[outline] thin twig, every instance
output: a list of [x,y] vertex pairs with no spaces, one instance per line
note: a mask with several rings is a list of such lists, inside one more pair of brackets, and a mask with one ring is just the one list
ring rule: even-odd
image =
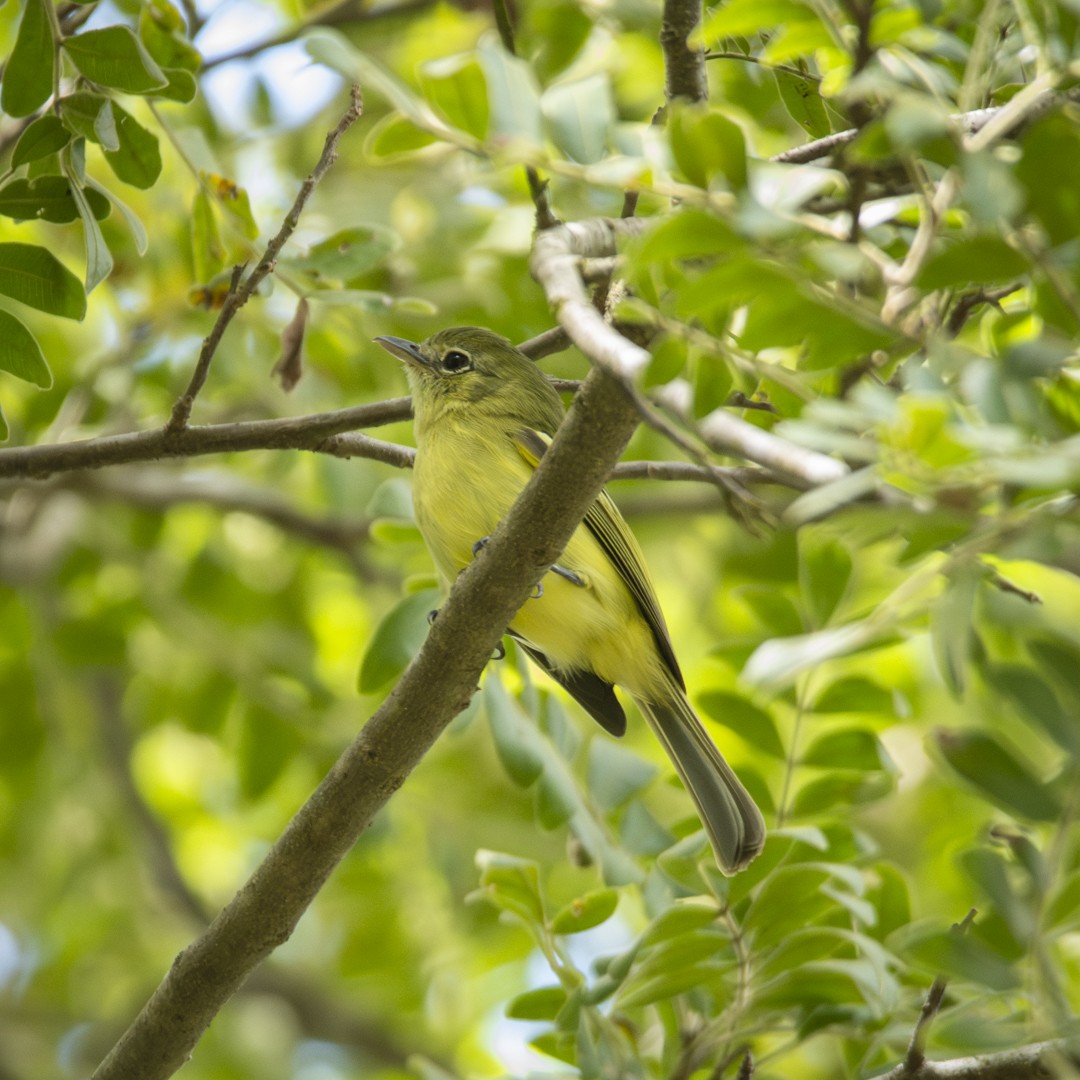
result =
[[[542,178],[537,169],[531,165],[525,165],[525,173],[531,196],[535,209],[535,228],[540,231],[559,225],[561,221],[554,213],[551,205],[548,181]],[[504,49],[512,56],[517,56],[517,52],[512,21],[506,0],[493,0],[493,11],[497,29]]]
[[164,430],[171,436],[185,429],[196,397],[204,385],[214,356],[226,329],[237,312],[254,293],[261,282],[274,268],[278,254],[295,229],[303,210],[315,187],[336,160],[338,144],[343,135],[362,114],[363,104],[360,88],[355,85],[351,88],[349,106],[338,123],[327,135],[319,161],[302,184],[291,208],[256,266],[241,284],[242,268],[235,268],[229,291],[213,328],[203,343],[193,375],[187,388],[175,404]]
[[771,64],[757,56],[734,51],[711,51],[705,53],[703,58],[707,61],[716,60],[736,60],[758,65],[766,70],[788,74],[806,82],[818,83],[822,82],[822,77],[793,66],[781,64]]
[[[930,1027],[940,1010],[947,986],[947,979],[939,975],[934,980],[923,1004],[910,1041],[904,1063],[905,1070],[913,1076],[919,1072],[925,1062],[925,1047]],[[955,924],[950,928],[953,934],[959,936],[964,934],[971,924],[977,912],[972,907],[960,923]]]
[[357,0],[342,0],[313,12],[282,32],[231,52],[209,57],[203,64],[199,72],[203,73],[222,65],[251,58],[263,52],[293,42],[308,30],[320,26],[340,26],[372,22],[376,20],[409,14],[434,5],[435,0],[406,0],[393,6],[383,5],[360,7]]
[[[828,157],[845,145],[855,140],[859,133],[859,128],[848,129],[782,152],[773,156],[768,160],[781,163],[804,164]],[[1017,126],[1045,113],[1056,106],[1066,102],[1080,100],[1080,88],[1071,88],[1063,94],[1044,89],[1034,100],[1025,100],[1023,110],[1019,113],[1010,113],[1008,126],[1004,130],[993,132],[995,136],[1015,133]],[[979,132],[1007,107],[1001,106],[956,115],[952,117],[969,136]]]

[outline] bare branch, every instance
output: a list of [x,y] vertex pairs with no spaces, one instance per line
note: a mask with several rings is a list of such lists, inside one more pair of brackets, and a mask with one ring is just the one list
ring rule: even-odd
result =
[[999,1052],[941,1061],[924,1061],[915,1072],[909,1070],[906,1062],[899,1064],[885,1073],[879,1075],[879,1080],[1051,1080],[1055,1077],[1070,1075],[1060,1070],[1080,1064],[1080,1058],[1067,1042],[1062,1040],[1044,1042]]
[[597,494],[636,425],[637,412],[625,391],[600,368],[589,376],[548,452],[509,514],[476,561],[459,576],[422,649],[390,695],[286,829],[251,879],[198,940],[182,952],[138,1017],[94,1074],[94,1080],[113,1080],[137,1075],[142,1080],[162,1080],[182,1065],[209,1023],[250,972],[293,932],[297,922],[333,869],[450,721],[469,701],[480,673],[513,616],[562,549]]
[[[548,181],[542,178],[537,169],[531,165],[524,166],[530,193],[535,209],[535,226],[538,231],[547,229],[560,224],[560,220],[554,213],[551,205]],[[493,11],[497,29],[504,49],[512,56],[517,56],[513,26],[507,0],[493,0]]]
[[406,397],[319,414],[299,417],[190,427],[169,435],[163,428],[70,442],[23,447],[0,448],[0,478],[45,478],[58,472],[216,453],[269,449],[295,449],[318,450],[344,457],[369,457],[405,468],[411,461],[410,449],[357,435],[340,442],[331,437],[363,427],[372,427],[407,419],[411,414],[411,401]]
[[578,270],[579,259],[614,255],[617,235],[638,235],[648,226],[639,219],[613,219],[596,218],[566,224],[540,233],[536,236],[530,266],[533,276],[541,285],[559,321],[571,339],[583,352],[620,381],[627,383],[646,366],[650,358],[648,351],[622,337],[593,306]]
[[341,0],[308,14],[305,18],[282,32],[240,49],[208,58],[201,67],[200,74],[225,64],[252,58],[268,50],[293,42],[308,30],[320,26],[332,27],[371,22],[381,19],[410,14],[434,5],[434,0],[405,0],[395,5],[361,6],[360,0]]
[[[1009,113],[1007,117],[1008,123],[999,129],[997,123],[992,133],[995,138],[1014,133],[1019,124],[1029,122],[1065,102],[1080,100],[1080,90],[1073,88],[1063,94],[1044,89],[1033,99],[1024,100],[1022,111]],[[854,128],[832,134],[775,155],[769,159],[777,163],[803,164],[829,157],[838,149],[854,140],[860,131]],[[979,132],[1000,114],[1006,106],[971,111],[953,117],[966,135],[971,136]]]
[[[712,449],[720,453],[741,457],[767,468],[781,480],[801,489],[810,489],[839,479],[850,472],[846,464],[816,451],[799,446],[734,416],[721,406],[693,425],[696,431]],[[687,422],[691,423],[688,387],[678,381],[658,389],[655,396],[659,403]]]
[[338,144],[343,135],[362,114],[363,106],[360,88],[355,85],[351,89],[349,106],[335,127],[328,133],[320,159],[303,183],[290,209],[277,233],[268,244],[258,264],[241,284],[242,267],[235,267],[230,288],[213,328],[203,343],[194,372],[187,388],[175,404],[165,430],[171,436],[186,428],[195,399],[205,383],[213,357],[232,318],[254,293],[260,283],[274,268],[278,254],[295,229],[303,210],[315,187],[336,160]]

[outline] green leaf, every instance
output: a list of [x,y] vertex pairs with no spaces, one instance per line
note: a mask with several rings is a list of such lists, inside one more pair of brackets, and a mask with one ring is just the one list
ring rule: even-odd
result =
[[802,756],[802,763],[806,765],[866,771],[895,771],[895,767],[880,741],[871,731],[859,728],[849,728],[828,733],[815,740]]
[[129,27],[116,25],[96,30],[84,31],[63,41],[63,48],[81,73],[97,84],[131,93],[147,93],[166,87],[168,79]]
[[1014,989],[1020,985],[1020,979],[1012,966],[980,941],[970,936],[963,936],[953,931],[922,932],[909,942],[905,951],[908,956],[935,975],[944,974],[971,980],[998,992]]
[[788,685],[803,671],[814,667],[828,660],[854,653],[878,641],[883,633],[872,620],[863,620],[798,636],[767,641],[757,648],[743,668],[742,677],[750,685],[772,685],[778,687]]
[[67,318],[81,320],[86,314],[86,296],[79,281],[51,252],[39,246],[20,243],[0,243],[0,293],[41,311]]
[[793,0],[732,0],[721,7],[716,8],[705,21],[700,35],[706,40],[725,37],[748,36],[773,27],[806,20],[809,13],[807,8]]
[[221,239],[212,202],[203,188],[199,187],[196,191],[192,214],[191,239],[195,282],[208,284],[224,267],[226,255]]
[[587,785],[590,797],[601,810],[610,811],[620,807],[655,778],[657,768],[630,750],[611,739],[599,735],[590,742],[588,753]]
[[484,683],[484,701],[496,751],[507,773],[515,783],[524,788],[530,787],[542,773],[544,760],[540,747],[540,737],[533,726],[506,692],[496,672],[491,672]]
[[[72,192],[72,183],[64,176],[43,176],[33,180],[20,179],[12,181],[0,190],[0,214],[18,221],[29,220],[40,220],[61,224],[70,223],[78,217],[79,209]],[[101,220],[109,215],[111,209],[109,200],[89,188],[85,193],[88,204],[97,220]]]
[[15,168],[57,152],[70,142],[71,134],[60,118],[50,113],[37,118],[25,129],[19,138],[12,155],[11,166]]
[[934,734],[935,741],[949,765],[993,803],[1021,817],[1039,821],[1054,821],[1061,813],[1060,800],[1040,778],[1036,777],[1015,751],[988,733],[976,729],[953,730],[938,729]]
[[500,909],[515,914],[528,925],[539,928],[543,926],[545,920],[543,902],[541,898],[538,867],[535,862],[506,854],[487,850],[479,850],[476,855],[476,863],[480,871],[481,895]]
[[1053,638],[1045,637],[1034,639],[1028,642],[1028,648],[1033,655],[1044,667],[1052,677],[1057,679],[1058,686],[1069,695],[1070,709],[1074,715],[1080,715],[1080,682],[1077,678],[1077,673],[1080,669],[1080,647],[1065,638]]
[[953,242],[928,260],[918,278],[918,284],[924,289],[933,290],[961,285],[998,284],[1014,281],[1029,273],[1031,265],[1027,257],[1009,245],[998,235],[980,234]]
[[550,928],[553,933],[563,935],[579,933],[593,928],[606,921],[614,912],[618,904],[619,894],[615,888],[605,888],[590,892],[576,899],[559,911],[551,921]]
[[[983,673],[988,685],[995,693],[997,699],[1009,702],[1016,711],[1037,729],[1046,733],[1060,746],[1074,755],[1080,754],[1080,717],[1065,710],[1051,686],[1035,671],[1018,665],[988,664]],[[1080,677],[1080,672],[1074,669],[1073,678]]]
[[87,92],[77,92],[62,98],[59,103],[62,117],[69,128],[76,133],[108,150],[117,150],[120,144],[115,122],[112,99],[104,95]]
[[364,149],[366,154],[388,164],[431,146],[438,141],[436,136],[418,127],[405,117],[389,112],[374,125],[365,140]]
[[439,592],[435,589],[425,589],[408,596],[400,602],[385,616],[376,629],[363,658],[359,672],[358,687],[361,693],[374,693],[402,673],[422,645],[428,630],[428,613],[437,607]]
[[815,712],[824,714],[837,713],[873,713],[891,715],[895,713],[894,699],[892,693],[871,680],[858,676],[844,677],[829,685],[815,702],[813,708]]
[[555,985],[538,988],[516,996],[506,1005],[505,1014],[509,1019],[540,1021],[553,1021],[566,1003],[567,993],[563,987]]
[[782,759],[787,755],[771,714],[738,693],[719,690],[705,691],[697,699],[698,706],[712,720],[734,731],[751,745],[774,757]]
[[200,171],[199,176],[201,182],[208,192],[239,227],[243,235],[249,240],[257,239],[259,231],[251,210],[250,201],[247,191],[230,178],[212,172]]
[[139,38],[148,52],[163,69],[181,69],[187,73],[197,72],[202,62],[201,54],[185,37],[186,24],[179,10],[168,0],[152,0],[140,6],[138,29]]
[[[145,255],[149,246],[148,236],[146,230],[138,216],[114,193],[100,185],[93,177],[88,177],[85,192],[89,196],[96,195],[106,200],[106,207],[110,204],[115,205],[120,212],[132,233],[137,252],[141,256]],[[94,211],[97,214],[96,207]]]
[[264,795],[281,775],[302,744],[297,731],[285,718],[255,702],[245,709],[237,759],[241,791],[247,800],[255,800]]
[[486,137],[489,120],[489,111],[484,73],[474,56],[461,54],[456,56],[444,57],[425,64],[420,68],[420,78],[427,100],[433,105],[456,127],[480,139]]
[[494,41],[484,41],[477,51],[477,57],[486,78],[490,119],[490,137],[502,141],[521,140],[536,146],[542,145],[543,141],[540,95],[530,66],[522,59],[512,56]]
[[593,20],[577,0],[557,0],[539,4],[530,4],[521,10],[521,24],[518,28],[519,53],[529,57],[540,79],[545,83],[567,67],[580,52],[593,29]]
[[154,96],[184,104],[190,103],[197,94],[198,86],[195,76],[190,72],[184,69],[164,67],[163,72],[168,81],[166,86],[155,92]]
[[868,898],[874,906],[877,913],[877,920],[872,932],[879,938],[883,940],[899,928],[907,925],[911,920],[911,907],[910,892],[907,880],[899,868],[887,863],[877,863],[873,869],[873,876],[877,879],[868,890]]
[[1035,915],[1029,904],[1016,891],[1010,878],[1008,863],[998,851],[981,848],[964,851],[960,857],[960,863],[967,874],[982,890],[1007,923],[1012,934],[1019,943],[1029,941],[1035,925]]
[[118,179],[127,184],[144,190],[150,188],[161,174],[162,162],[157,137],[137,123],[132,116],[114,102],[113,109],[118,139],[118,148],[114,150],[106,148],[105,159]]
[[964,563],[949,577],[945,591],[932,606],[930,623],[931,640],[939,668],[946,684],[956,697],[962,696],[966,683],[967,667],[978,639],[973,626],[973,613],[976,596],[982,576],[982,569],[974,563]]
[[83,225],[86,256],[85,289],[88,295],[101,281],[107,278],[112,269],[113,260],[100,228],[88,195],[72,177],[75,167],[73,159],[69,176],[71,180],[70,190],[79,212]]
[[774,636],[783,637],[798,635],[805,629],[804,621],[791,598],[781,589],[765,585],[748,585],[736,587],[732,594],[746,604],[758,619]]
[[11,117],[23,117],[29,115],[43,105],[53,92],[56,56],[50,18],[46,5],[52,0],[26,0],[14,47],[7,61],[0,90],[0,108]]
[[536,815],[541,827],[547,830],[555,829],[571,820],[580,807],[581,799],[570,776],[562,770],[551,769],[543,771],[535,788],[536,806]]
[[851,579],[852,567],[851,556],[843,545],[836,541],[817,542],[801,539],[799,547],[799,568],[800,584],[814,627],[820,627],[826,625],[847,591]]
[[759,950],[781,942],[791,933],[810,924],[831,905],[831,901],[820,889],[831,877],[830,871],[822,865],[781,866],[765,879],[750,903],[743,920],[744,931],[754,934],[755,948]]
[[567,158],[583,164],[592,164],[604,157],[607,151],[609,129],[616,119],[611,96],[610,83],[606,73],[596,73],[584,79],[558,83],[548,88],[541,97],[541,108],[553,141]]
[[378,266],[388,254],[396,249],[400,243],[397,234],[387,227],[379,225],[357,225],[339,231],[312,246],[304,256],[280,260],[294,271],[306,273],[323,283],[339,282],[344,283]]
[[827,110],[817,84],[809,78],[800,78],[790,71],[773,70],[782,102],[789,114],[814,140],[828,135],[831,131]]
[[[13,315],[0,308],[0,369],[7,372],[24,381],[30,382],[43,389],[52,387],[52,375],[36,340],[28,329]],[[4,432],[5,438],[7,429],[5,424]]]
[[738,191],[746,187],[747,175],[745,138],[739,125],[721,113],[704,105],[681,105],[670,107],[667,128],[672,152],[677,166],[691,183],[707,190],[715,178],[722,176],[732,190]]
[[860,805],[876,801],[889,794],[895,788],[895,778],[891,773],[879,772],[857,774],[834,772],[804,784],[799,789],[792,804],[792,815],[797,818],[816,815],[840,806]]

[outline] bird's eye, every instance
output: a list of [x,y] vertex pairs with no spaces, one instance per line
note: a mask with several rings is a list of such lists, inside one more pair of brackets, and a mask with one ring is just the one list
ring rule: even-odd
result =
[[466,353],[460,350],[453,349],[446,352],[442,359],[442,366],[445,371],[455,374],[463,372],[471,369],[473,365],[470,356]]

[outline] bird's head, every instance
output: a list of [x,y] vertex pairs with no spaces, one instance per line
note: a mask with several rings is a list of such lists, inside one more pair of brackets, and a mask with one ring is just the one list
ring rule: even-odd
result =
[[486,411],[518,412],[514,405],[517,399],[539,394],[547,401],[556,396],[544,376],[528,358],[503,337],[487,329],[476,327],[455,327],[439,331],[418,344],[399,337],[384,336],[373,339],[386,350],[404,362],[414,401],[414,408],[418,421],[423,422],[444,411],[453,411],[465,407],[478,407]]

